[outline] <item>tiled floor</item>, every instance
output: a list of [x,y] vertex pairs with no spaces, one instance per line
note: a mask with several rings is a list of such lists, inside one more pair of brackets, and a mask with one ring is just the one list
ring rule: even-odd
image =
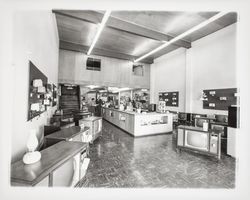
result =
[[199,154],[192,152],[183,151],[178,154],[175,149],[176,145],[176,139],[175,134],[168,134],[138,138],[134,138],[108,122],[103,121],[103,134],[91,145],[90,154],[91,159],[87,173],[80,186],[83,187],[150,187],[173,188],[234,188],[235,184],[235,159],[222,154],[222,160],[218,162],[215,158],[208,156]]

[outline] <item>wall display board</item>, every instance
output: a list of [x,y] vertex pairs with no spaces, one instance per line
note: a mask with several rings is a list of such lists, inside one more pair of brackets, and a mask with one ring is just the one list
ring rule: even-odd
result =
[[225,89],[215,89],[203,90],[203,109],[225,110],[228,110],[228,107],[232,105],[236,105],[238,103],[239,99],[237,91],[237,88],[227,88]]
[[169,106],[178,107],[179,99],[179,92],[177,91],[175,92],[160,92],[159,95],[159,101],[165,101],[166,106]]
[[28,115],[27,119],[30,120],[37,116],[38,116],[46,110],[46,105],[45,107],[44,103],[48,78],[33,64],[30,60],[29,62],[29,68],[30,66],[29,73],[29,79],[28,106]]

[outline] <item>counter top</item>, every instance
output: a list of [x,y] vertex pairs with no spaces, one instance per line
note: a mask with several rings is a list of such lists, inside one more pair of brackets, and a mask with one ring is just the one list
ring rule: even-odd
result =
[[35,185],[50,174],[52,172],[69,159],[77,154],[87,148],[87,144],[80,142],[74,142],[62,141],[48,148],[41,151],[41,160],[33,164],[28,165],[24,164],[22,160],[20,160],[16,162],[11,165],[11,184],[17,183],[25,185],[33,186]]
[[58,131],[46,136],[45,138],[47,139],[48,138],[54,138],[58,139],[67,140],[74,137],[80,133],[89,130],[89,127],[84,127],[84,128],[82,131],[80,126],[72,126],[74,127],[70,127],[68,128],[62,129],[59,131]]
[[92,116],[85,118],[82,120],[87,121],[95,121],[103,118],[101,117]]
[[214,130],[210,129],[208,131],[204,131],[203,128],[199,127],[191,126],[180,125],[179,127],[178,125],[178,129],[182,129],[196,131],[203,132],[207,133],[207,132],[211,133],[211,132],[219,134],[220,133],[222,132],[218,130]]
[[103,108],[119,112],[126,113],[124,114],[137,115],[135,116],[140,115],[160,115],[173,114],[171,113],[163,113],[153,112],[139,113],[132,111],[123,111],[118,109],[110,108],[103,107]]
[[212,120],[216,120],[216,118],[214,117],[200,116],[196,116],[193,118],[198,119],[203,119]]
[[211,121],[210,123],[215,125],[228,126],[228,123],[224,122]]
[[75,115],[73,116],[84,116],[91,115],[91,113],[89,112],[77,112],[73,114]]

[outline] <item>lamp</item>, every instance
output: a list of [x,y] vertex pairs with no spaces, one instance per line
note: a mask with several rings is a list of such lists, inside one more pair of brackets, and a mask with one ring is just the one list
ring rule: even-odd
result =
[[35,151],[38,145],[38,140],[36,136],[36,131],[33,129],[31,130],[30,131],[26,146],[27,146],[28,152],[24,155],[23,160],[24,163],[27,164],[32,164],[39,161],[41,158],[41,153],[39,151]]

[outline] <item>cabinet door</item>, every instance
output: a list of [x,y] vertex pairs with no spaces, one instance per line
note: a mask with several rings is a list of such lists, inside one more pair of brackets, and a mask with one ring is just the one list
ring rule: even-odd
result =
[[126,121],[129,119],[127,119],[127,115],[123,113],[119,113],[119,119],[118,117],[119,121],[119,125],[118,126],[123,129],[125,130],[126,128],[125,129],[126,125]]
[[232,156],[235,157],[236,157],[236,128],[234,128],[228,127],[227,138],[227,154]]
[[134,122],[135,124],[134,119],[134,115],[126,114],[126,115],[125,130],[130,133],[133,134],[134,134]]
[[82,135],[84,134],[81,133],[77,135],[70,140],[73,141],[77,141],[82,142]]
[[49,185],[49,176],[46,177],[37,184],[36,183],[36,188],[38,185],[38,187],[42,186],[45,187],[43,186],[48,187]]
[[75,177],[74,172],[75,174],[74,168],[75,168],[74,164],[75,160],[74,158],[71,158],[61,166],[53,172],[53,187],[62,186],[72,186],[73,180]]

